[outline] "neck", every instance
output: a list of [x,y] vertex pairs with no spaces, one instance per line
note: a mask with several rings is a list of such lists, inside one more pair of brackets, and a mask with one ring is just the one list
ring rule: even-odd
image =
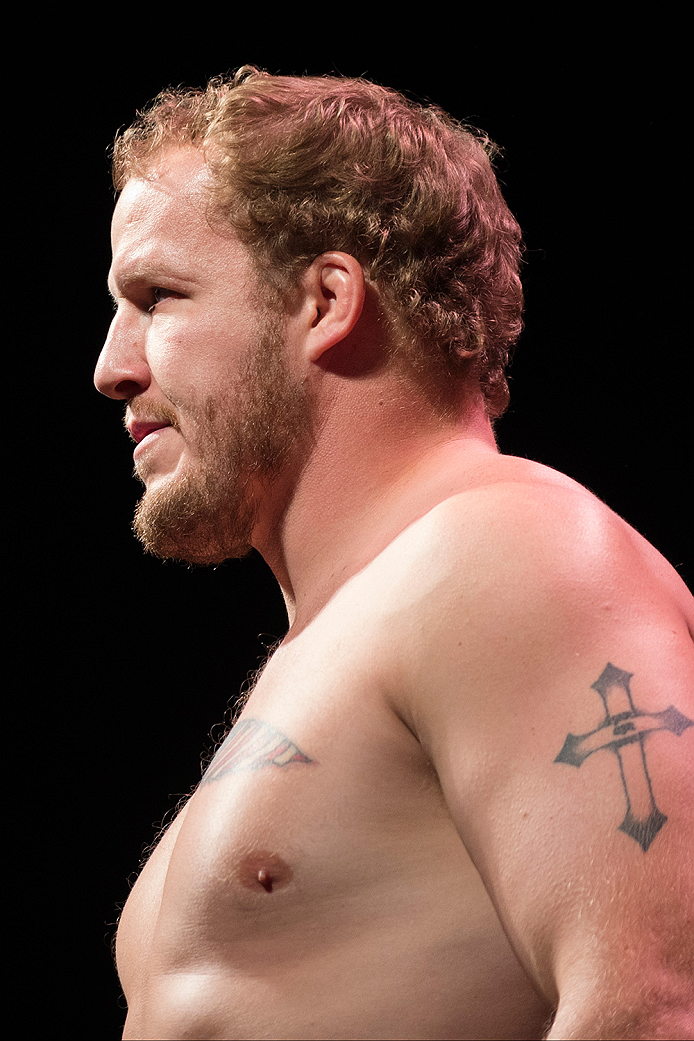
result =
[[261,516],[253,540],[282,587],[292,633],[299,633],[348,579],[372,561],[398,534],[442,500],[464,489],[467,475],[498,450],[478,387],[464,394],[458,416],[443,419],[422,396],[416,397],[410,383],[392,376],[388,387],[380,380],[353,383],[350,388],[339,387],[321,413],[319,432],[299,476],[292,481],[291,495],[282,495],[282,510]]

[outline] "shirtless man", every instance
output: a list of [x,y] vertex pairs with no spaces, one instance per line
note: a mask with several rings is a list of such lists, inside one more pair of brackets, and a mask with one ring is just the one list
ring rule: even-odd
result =
[[694,830],[694,606],[676,572],[646,541],[583,487],[543,465],[498,453],[491,422],[506,406],[505,362],[520,329],[519,232],[491,173],[488,144],[444,116],[363,81],[272,77],[247,69],[198,93],[165,95],[116,143],[111,291],[118,307],[95,374],[99,391],[123,403],[143,492],[134,528],[147,549],[162,557],[209,564],[259,549],[286,596],[289,626],[194,794],[161,839],[130,894],[117,933],[117,963],[128,1005],[125,1038],[682,1038],[694,1036],[692,841]]

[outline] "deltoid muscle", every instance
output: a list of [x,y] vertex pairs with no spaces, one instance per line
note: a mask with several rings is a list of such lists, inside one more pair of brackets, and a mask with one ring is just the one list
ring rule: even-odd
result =
[[626,801],[626,814],[619,828],[640,844],[645,853],[668,818],[655,804],[645,753],[645,742],[648,736],[658,731],[667,730],[678,736],[694,723],[673,706],[656,713],[643,712],[635,708],[629,686],[632,675],[608,663],[599,678],[591,686],[601,695],[605,708],[605,718],[596,730],[580,735],[569,733],[560,752],[554,761],[578,767],[592,754],[608,748],[617,758]]
[[291,763],[309,763],[313,761],[282,733],[268,724],[256,719],[250,718],[239,721],[233,728],[216,754],[202,780],[203,784],[216,780],[229,773],[243,771],[256,770],[266,766],[284,767]]

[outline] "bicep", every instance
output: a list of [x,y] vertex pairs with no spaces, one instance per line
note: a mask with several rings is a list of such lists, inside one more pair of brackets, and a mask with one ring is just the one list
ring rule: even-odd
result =
[[475,750],[450,732],[441,779],[448,805],[498,910],[503,926],[529,972],[551,1001],[576,988],[612,979],[623,988],[624,973],[640,985],[667,963],[676,986],[692,979],[693,901],[691,879],[694,792],[691,766],[694,759],[694,707],[685,689],[683,668],[677,683],[670,665],[670,682],[658,682],[659,668],[648,668],[641,657],[616,650],[614,663],[603,655],[574,682],[554,682],[550,692],[535,686],[531,711],[498,714]]
[[637,582],[631,590],[618,587],[619,562],[606,577],[584,576],[576,587],[559,580],[529,579],[523,566],[497,594],[449,601],[433,653],[421,654],[428,667],[416,679],[426,691],[413,707],[413,722],[436,767],[451,814],[493,900],[505,931],[525,968],[549,1000],[555,1003],[568,994],[580,1004],[589,995],[620,992],[623,1006],[638,1001],[644,987],[691,993],[694,916],[691,863],[694,828],[694,649],[685,621],[662,591]]

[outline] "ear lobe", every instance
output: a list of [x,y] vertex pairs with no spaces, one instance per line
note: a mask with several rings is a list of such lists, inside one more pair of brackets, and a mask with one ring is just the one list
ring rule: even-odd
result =
[[346,338],[353,330],[362,314],[365,295],[365,281],[362,267],[353,256],[341,252],[330,252],[318,256],[305,274],[305,288],[310,300],[312,319],[306,338],[307,357],[314,363],[330,348]]

